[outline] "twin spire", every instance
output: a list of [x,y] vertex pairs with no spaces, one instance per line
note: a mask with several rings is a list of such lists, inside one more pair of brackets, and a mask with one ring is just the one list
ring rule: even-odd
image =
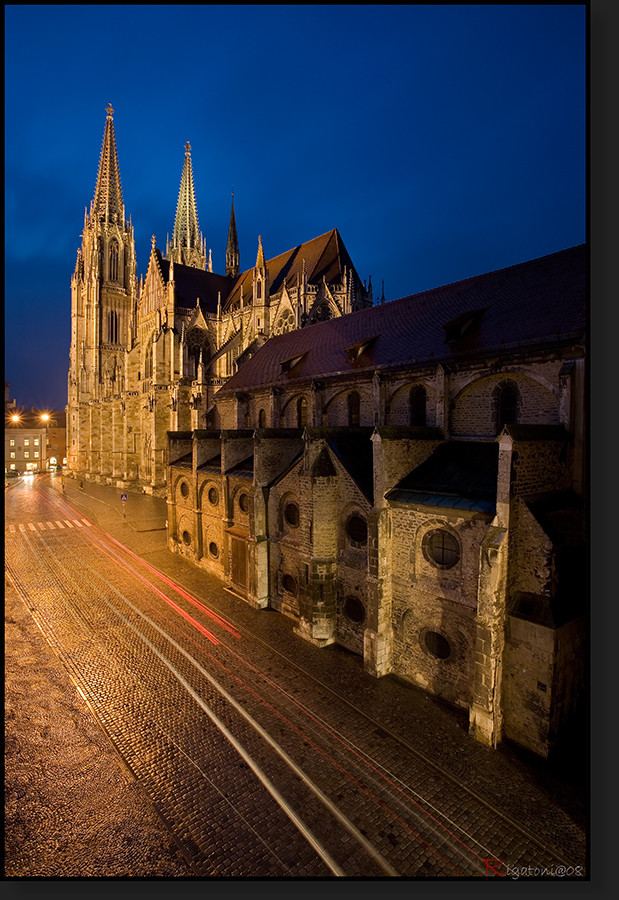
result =
[[91,206],[91,218],[96,218],[101,222],[124,225],[124,212],[113,121],[113,115],[114,111],[110,103],[106,111],[107,115],[102,148],[94,196]]
[[172,243],[168,244],[166,256],[174,262],[205,270],[206,266],[206,242],[199,229],[194,187],[191,157],[191,147],[188,141],[185,146],[185,155],[178,200]]
[[[185,153],[172,240],[167,242],[166,257],[173,262],[205,270],[207,266],[206,241],[199,230],[191,157],[191,147],[188,141],[185,145]],[[107,115],[102,148],[94,196],[91,206],[90,215],[102,222],[124,226],[124,211],[113,121],[114,111],[110,103],[106,110]],[[226,253],[226,275],[237,277],[240,272],[240,257],[235,217],[233,192]],[[208,269],[212,271],[209,251],[208,258],[209,262]]]

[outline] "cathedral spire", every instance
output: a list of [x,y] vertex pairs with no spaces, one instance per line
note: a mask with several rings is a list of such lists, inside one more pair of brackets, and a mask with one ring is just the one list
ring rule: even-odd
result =
[[188,141],[185,146],[185,155],[180,187],[172,242],[168,255],[178,263],[202,269],[206,269],[206,244],[199,230],[197,211],[195,197],[190,145]]
[[107,115],[102,148],[94,196],[91,206],[91,216],[105,222],[124,224],[124,212],[113,121],[113,115],[114,111],[110,103],[106,111]]
[[226,265],[225,274],[237,277],[240,271],[240,258],[237,233],[234,206],[234,191],[232,191],[232,201],[226,253]]

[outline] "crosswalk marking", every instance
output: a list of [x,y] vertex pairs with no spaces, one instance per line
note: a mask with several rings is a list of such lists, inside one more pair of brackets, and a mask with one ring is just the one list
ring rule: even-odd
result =
[[28,530],[36,532],[41,531],[71,528],[93,527],[91,522],[84,518],[78,519],[76,518],[71,520],[67,519],[62,521],[60,520],[33,523],[17,524],[5,524],[5,532],[12,534],[16,533],[17,528],[22,534]]

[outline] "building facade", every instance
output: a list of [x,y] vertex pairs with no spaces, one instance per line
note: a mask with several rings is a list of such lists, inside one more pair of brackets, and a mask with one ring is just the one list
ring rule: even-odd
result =
[[233,197],[224,274],[213,272],[212,256],[198,225],[190,145],[186,144],[174,229],[164,257],[153,239],[146,274],[138,279],[133,227],[126,214],[122,194],[112,110],[108,107],[94,197],[85,216],[81,243],[71,284],[71,339],[67,415],[67,457],[69,470],[82,477],[158,493],[164,490],[166,478],[166,432],[217,425],[216,390],[272,336],[372,305],[372,292],[363,285],[336,229],[268,260],[258,236],[255,266],[241,271]]
[[5,472],[18,474],[44,472],[61,467],[66,460],[65,415],[64,411],[38,411],[33,408],[25,410],[17,406],[14,400],[12,404],[5,400]]
[[585,583],[585,343],[587,272],[585,247],[577,248],[277,336],[265,343],[215,394],[218,428],[176,430],[168,435],[168,516],[170,549],[210,572],[255,608],[273,608],[294,619],[297,635],[321,647],[336,642],[360,657],[366,670],[377,676],[393,673],[468,712],[471,734],[491,747],[506,737],[544,756],[549,755],[583,698],[587,602]]

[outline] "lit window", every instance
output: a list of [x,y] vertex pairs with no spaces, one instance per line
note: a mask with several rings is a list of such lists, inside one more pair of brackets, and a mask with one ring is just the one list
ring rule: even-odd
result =
[[16,467],[14,463],[10,464],[10,470],[15,470]]
[[39,446],[40,444],[40,440],[39,438],[35,438],[33,444],[34,442],[34,446]]
[[24,446],[27,447],[31,444],[30,443],[29,439],[24,439]]
[[29,455],[29,451],[24,451],[24,458],[29,458],[30,454]]
[[39,458],[39,451],[34,451],[34,458]]
[[10,439],[9,443],[11,447],[12,446],[15,446],[15,441],[14,439]]
[[10,457],[11,459],[15,459],[16,457],[16,455],[15,451],[11,451],[10,453]]

